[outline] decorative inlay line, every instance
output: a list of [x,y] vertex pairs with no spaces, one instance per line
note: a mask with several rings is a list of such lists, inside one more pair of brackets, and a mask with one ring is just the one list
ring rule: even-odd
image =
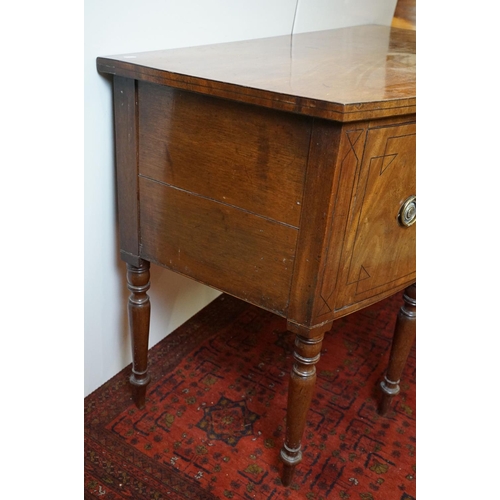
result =
[[396,158],[398,156],[398,152],[394,154],[387,155],[381,156],[376,156],[371,158],[370,161],[370,169],[372,163],[377,161],[380,162],[380,175],[382,175],[393,162]]
[[[344,131],[349,146],[341,161],[339,180],[335,197],[332,222],[328,236],[328,244],[326,250],[326,254],[325,265],[321,280],[321,293],[320,297],[324,304],[318,313],[318,317],[332,312],[334,304],[330,304],[339,274],[341,262],[340,258],[336,261],[335,282],[328,287],[329,294],[327,298],[322,295],[324,288],[324,281],[327,274],[325,272],[326,268],[329,264],[332,234],[336,220],[342,219],[345,227],[351,207],[355,185],[354,180],[358,174],[366,137],[367,130],[363,128]],[[351,189],[348,206],[344,206],[340,200],[342,199],[341,185],[344,179],[347,175],[354,175],[353,182],[348,184],[346,187]],[[343,255],[345,240],[341,242],[342,248],[339,255]],[[339,206],[346,212],[338,213]],[[350,173],[354,170],[353,174]]]
[[[350,149],[346,154],[343,160],[345,160],[347,156],[351,153],[353,153],[357,161],[358,162],[359,162],[359,158],[357,154],[356,153],[355,146],[358,141],[363,134],[364,130],[365,129],[360,129],[362,130],[357,130],[346,132],[346,136],[350,144]],[[357,133],[356,140],[355,138],[354,143],[351,139],[351,137],[356,133]]]

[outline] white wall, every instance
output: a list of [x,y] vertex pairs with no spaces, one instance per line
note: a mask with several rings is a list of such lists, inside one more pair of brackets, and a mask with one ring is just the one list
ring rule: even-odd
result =
[[[131,361],[126,304],[128,295],[125,279],[125,267],[119,257],[116,222],[111,80],[98,74],[95,68],[95,57],[123,53],[198,45],[279,35],[290,33],[295,20],[295,33],[360,24],[390,24],[397,0],[297,0],[264,0],[140,0],[86,0],[84,18],[85,41],[84,70],[85,138],[84,159],[85,297],[85,380],[84,395],[88,395]],[[218,292],[156,266],[152,265],[150,297],[152,305],[150,348],[217,296]]]
[[332,29],[350,26],[369,24],[389,25],[391,23],[397,0],[299,0],[297,7],[297,14],[294,29],[294,33]]

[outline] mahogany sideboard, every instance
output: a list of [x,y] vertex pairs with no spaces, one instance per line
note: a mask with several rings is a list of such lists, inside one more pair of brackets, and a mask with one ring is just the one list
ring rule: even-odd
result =
[[288,485],[301,458],[300,444],[313,391],[324,332],[329,330],[333,321],[405,289],[405,305],[400,311],[389,369],[382,385],[386,395],[381,412],[386,411],[389,399],[398,391],[398,379],[415,333],[416,231],[416,116],[415,31],[372,25],[237,42],[97,58],[98,71],[113,75],[114,117],[121,258],[127,263],[127,281],[131,293],[128,304],[133,356],[132,385],[136,387],[136,404],[143,408],[149,379],[147,358],[150,308],[148,294],[150,261],[285,317],[288,329],[296,335],[294,361],[289,382],[286,440],[281,451],[284,485]]

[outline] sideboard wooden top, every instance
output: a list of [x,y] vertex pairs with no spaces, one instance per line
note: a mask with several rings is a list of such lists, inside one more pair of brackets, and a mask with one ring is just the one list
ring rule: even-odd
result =
[[410,114],[416,112],[416,31],[375,25],[366,25],[347,28],[185,48],[101,57],[97,58],[97,67],[100,72],[141,80],[281,110],[346,122],[358,120]]

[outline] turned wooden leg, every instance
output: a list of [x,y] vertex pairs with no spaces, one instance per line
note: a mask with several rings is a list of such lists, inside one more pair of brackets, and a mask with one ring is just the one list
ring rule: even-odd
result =
[[404,300],[404,304],[400,310],[397,319],[387,372],[381,384],[382,394],[378,410],[379,415],[386,415],[391,405],[392,398],[399,393],[400,389],[399,384],[401,375],[404,369],[410,351],[416,336],[416,283],[406,289],[403,296]]
[[150,302],[147,293],[150,286],[149,278],[150,274],[149,269],[150,265],[148,261],[143,261],[139,267],[127,264],[127,284],[131,294],[128,302],[129,324],[131,335],[133,363],[132,374],[130,378],[130,382],[135,388],[135,403],[141,410],[145,405],[146,387],[150,380],[148,372],[148,348],[150,317]]
[[324,334],[309,338],[303,335],[297,335],[295,341],[294,362],[289,383],[288,400],[285,443],[281,451],[281,457],[284,464],[282,482],[285,486],[289,486],[293,478],[295,467],[302,460],[301,441],[306,423],[306,417],[311,401],[316,380],[316,370],[315,365],[319,359]]

